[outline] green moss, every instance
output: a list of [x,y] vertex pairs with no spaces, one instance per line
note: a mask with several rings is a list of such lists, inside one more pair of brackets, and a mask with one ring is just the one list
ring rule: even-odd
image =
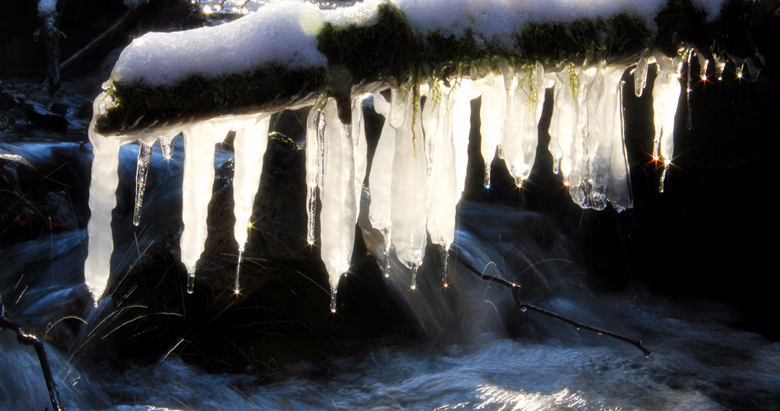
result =
[[152,87],[136,83],[127,84],[113,80],[111,93],[116,105],[97,121],[97,131],[104,134],[126,132],[155,126],[162,122],[175,121],[237,113],[245,113],[262,111],[263,107],[276,100],[284,100],[295,98],[305,91],[322,89],[326,78],[326,71],[322,69],[314,69],[306,71],[292,71],[279,66],[272,65],[258,70],[250,74],[236,74],[217,79],[191,78],[181,83],[168,87]]
[[[392,77],[401,80],[409,76],[420,56],[419,45],[406,16],[401,10],[389,4],[381,4],[378,10],[378,17],[375,23],[363,25],[353,24],[342,26],[326,23],[317,37],[319,51],[327,57],[330,67],[344,71],[355,81],[377,81]],[[338,93],[344,85],[339,83],[329,82],[330,91]]]

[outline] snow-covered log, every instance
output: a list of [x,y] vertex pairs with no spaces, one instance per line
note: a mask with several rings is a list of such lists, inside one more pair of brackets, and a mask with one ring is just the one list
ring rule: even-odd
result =
[[[740,19],[739,13],[718,14],[726,0],[619,0],[595,4],[589,1],[541,1],[521,2],[457,0],[416,1],[406,0],[366,0],[351,7],[323,10],[306,1],[276,1],[249,15],[227,24],[174,33],[150,33],[135,40],[121,55],[105,88],[114,105],[96,120],[97,130],[102,134],[123,134],[179,123],[197,121],[228,114],[250,114],[311,105],[323,91],[342,99],[342,118],[348,118],[349,94],[369,92],[405,82],[409,77],[451,80],[456,76],[479,77],[503,64],[519,67],[540,63],[549,71],[573,63],[606,61],[610,63],[634,64],[645,49],[658,50],[672,58],[681,47],[695,47],[708,57],[736,51],[722,49],[719,33],[725,19]],[[728,44],[735,49],[733,35]]]
[[[267,141],[268,114],[317,103],[307,121],[307,203],[301,205],[309,215],[307,240],[316,245],[315,218],[317,198],[321,201],[319,248],[330,278],[334,310],[338,278],[349,270],[360,195],[366,169],[366,146],[361,104],[364,95],[374,93],[377,110],[387,118],[377,152],[390,157],[374,161],[368,188],[375,193],[370,220],[385,237],[386,260],[393,253],[414,275],[423,258],[428,236],[446,253],[453,240],[455,209],[465,185],[472,99],[482,98],[481,132],[494,134],[483,138],[482,153],[487,163],[494,152],[505,161],[519,188],[529,176],[536,156],[538,126],[546,88],[554,88],[555,104],[549,133],[555,173],[559,173],[574,202],[584,208],[603,209],[610,203],[618,212],[632,207],[623,120],[623,78],[634,65],[637,95],[645,88],[648,65],[659,66],[652,92],[655,115],[656,159],[667,169],[673,160],[673,128],[683,66],[695,53],[701,62],[713,57],[720,73],[723,59],[717,35],[725,0],[617,0],[610,2],[555,0],[512,2],[497,0],[366,0],[350,7],[322,10],[308,2],[288,0],[268,4],[255,13],[228,24],[177,33],[150,33],[136,40],[124,50],[97,100],[89,135],[96,153],[91,194],[90,246],[85,277],[96,298],[102,294],[108,277],[111,248],[110,219],[116,185],[116,158],[120,145],[141,139],[147,145],[183,133],[185,148],[182,260],[189,274],[188,291],[192,293],[198,261],[206,238],[207,206],[212,185],[214,144],[235,130],[238,150],[251,137],[261,146]],[[237,212],[236,239],[242,251],[248,203],[254,196],[263,150],[259,147],[252,160],[236,162],[237,186],[247,188]],[[147,175],[139,169],[138,209]],[[148,149],[139,151],[139,166],[148,162]],[[390,88],[391,101],[375,92]],[[745,59],[738,58],[735,72],[741,73]],[[743,7],[747,2],[732,0],[729,7]],[[747,69],[756,69],[758,60],[748,60]],[[728,18],[738,20],[745,16],[732,12]],[[239,292],[238,271],[235,292]]]

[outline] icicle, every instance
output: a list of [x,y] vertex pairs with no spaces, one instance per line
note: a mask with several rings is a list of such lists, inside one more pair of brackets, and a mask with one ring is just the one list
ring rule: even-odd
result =
[[223,139],[227,131],[224,127],[218,127],[214,119],[189,126],[183,130],[185,157],[183,172],[182,195],[182,220],[184,224],[180,241],[181,259],[188,271],[187,292],[191,294],[194,290],[194,284],[196,265],[199,258],[204,249],[207,236],[207,224],[208,206],[212,193],[214,174],[214,158],[216,138]]
[[745,59],[738,57],[732,56],[730,55],[732,61],[735,66],[735,74],[738,80],[741,80],[743,77],[743,73],[745,65]]
[[584,65],[580,73],[580,88],[578,89],[577,104],[577,123],[572,152],[572,171],[569,180],[569,193],[573,201],[582,208],[588,208],[589,178],[589,165],[586,147],[586,142],[589,119],[588,116],[588,111],[590,95],[590,88],[598,73],[597,67],[591,67],[585,68]]
[[362,103],[368,95],[361,95],[353,98],[352,103],[352,125],[351,136],[353,140],[354,149],[355,167],[354,178],[356,217],[360,212],[360,200],[362,193],[363,183],[365,178],[367,165],[367,144]]
[[659,69],[654,85],[653,94],[654,123],[655,131],[653,154],[654,161],[663,161],[664,170],[659,187],[659,191],[663,191],[664,180],[666,176],[666,170],[671,163],[673,153],[674,121],[681,89],[677,71],[678,63],[673,59],[658,53],[656,59]]
[[623,109],[623,89],[622,76],[625,71],[624,67],[616,67],[611,80],[611,87],[616,87],[616,93],[610,95],[612,107],[613,112],[612,117],[613,123],[611,127],[612,148],[611,152],[609,181],[607,189],[607,198],[617,212],[621,212],[633,206],[629,177],[630,173],[626,147],[625,148]]
[[432,161],[434,136],[440,126],[443,127],[439,118],[439,109],[442,105],[446,105],[446,101],[442,102],[443,98],[442,87],[436,79],[431,78],[427,87],[426,98],[422,111],[421,118],[425,141],[425,148],[427,167],[427,176],[429,185],[431,180],[433,160]]
[[239,261],[237,266],[234,291],[238,294],[240,290],[240,267],[248,235],[248,230],[251,226],[251,218],[254,202],[259,186],[263,169],[263,162],[267,144],[269,123],[270,117],[266,114],[260,114],[247,120],[241,127],[237,127],[234,143],[234,166],[233,189],[235,223],[234,228],[234,237],[238,245]]
[[647,50],[643,51],[635,69],[633,73],[634,78],[634,82],[635,92],[636,97],[641,97],[646,86],[646,81],[649,64],[649,54]]
[[405,108],[405,102],[409,96],[408,95],[411,91],[411,79],[408,83],[400,88],[391,87],[391,99],[389,111],[387,116],[387,120],[392,127],[396,129],[402,126],[406,119],[407,111]]
[[577,132],[578,118],[578,93],[580,93],[580,77],[571,63],[567,68],[556,74],[554,105],[549,132],[551,139],[548,147],[554,161],[554,173],[560,172],[564,184],[569,186],[569,177],[573,169],[574,143]]
[[715,63],[715,69],[716,77],[718,81],[722,81],[723,79],[723,75],[725,68],[726,60],[724,56],[720,56],[714,53],[713,54],[713,59]]
[[[395,153],[395,146],[396,134],[395,130],[386,119],[383,125],[372,162],[371,171],[369,175],[369,187],[371,201],[369,207],[369,220],[374,228],[378,229],[383,234],[385,242],[383,267],[384,275],[389,277],[391,236],[391,188],[393,160]],[[373,93],[373,98],[375,111],[386,117],[390,108],[389,104],[380,93]]]
[[[598,65],[596,74],[588,89],[587,102],[587,132],[584,145],[587,162],[587,168],[583,170],[585,174],[582,181],[583,185],[583,190],[587,198],[587,204],[588,208],[603,209],[606,205],[605,199],[599,197],[598,195],[594,196],[594,177],[596,173],[594,165],[595,159],[597,155],[599,144],[599,125],[604,123],[600,119],[601,110],[604,105],[604,100],[606,92],[605,72],[606,68],[606,62],[602,60]],[[594,200],[599,202],[594,204]]]
[[758,82],[758,78],[762,70],[756,63],[754,57],[748,57],[745,63],[748,69],[749,78],[752,83]]
[[496,152],[496,147],[498,146],[503,135],[504,123],[507,109],[506,102],[506,91],[503,75],[493,75],[491,72],[489,75],[494,81],[493,85],[487,87],[482,96],[480,112],[481,128],[480,127],[481,139],[481,152],[485,165],[484,188],[490,188],[491,172],[491,164]]
[[521,187],[523,183],[530,175],[535,158],[538,141],[538,121],[541,115],[542,101],[544,94],[544,72],[541,65],[536,64],[528,70],[517,73],[520,78],[514,97],[512,109],[506,117],[505,132],[506,138],[503,145],[506,163],[510,173],[514,178],[517,186]]
[[603,61],[599,68],[599,77],[592,87],[600,87],[595,93],[604,93],[594,95],[594,99],[598,97],[598,104],[595,108],[596,122],[592,123],[589,116],[589,132],[588,139],[593,155],[589,150],[591,190],[589,194],[591,208],[602,211],[607,206],[607,187],[609,183],[614,134],[621,130],[614,130],[615,124],[615,116],[619,102],[620,83],[623,72],[623,68],[607,67]]
[[456,215],[456,208],[460,195],[458,188],[456,173],[456,154],[452,131],[453,125],[453,107],[455,100],[455,91],[443,89],[443,93],[438,102],[432,101],[431,106],[425,108],[436,114],[438,127],[429,130],[431,123],[424,123],[427,138],[430,142],[430,167],[431,171],[427,184],[427,230],[433,243],[444,249],[448,249],[454,240]]
[[688,48],[684,53],[685,60],[686,64],[686,103],[687,109],[686,126],[687,130],[692,130],[692,105],[691,101],[692,83],[692,71],[691,62],[692,56],[695,52],[693,48]]
[[528,79],[528,83],[523,86],[525,102],[527,109],[523,111],[523,118],[521,122],[523,131],[522,138],[523,139],[522,148],[524,153],[523,180],[526,180],[530,175],[535,160],[538,142],[538,123],[543,111],[543,102],[545,94],[545,85],[544,70],[542,64],[535,64],[532,68]]
[[518,80],[514,67],[508,64],[503,64],[500,67],[504,80],[504,84],[506,95],[506,110],[503,131],[499,138],[496,155],[500,160],[505,160],[504,142],[510,134],[506,124],[510,118],[514,118],[513,112],[514,110],[514,96],[517,88]]
[[426,229],[426,194],[427,166],[424,152],[422,127],[419,115],[413,112],[419,109],[419,96],[417,90],[408,90],[403,107],[406,113],[404,116],[405,120],[401,127],[396,128],[396,141],[392,167],[391,196],[392,243],[399,261],[409,268],[419,267],[422,263],[427,240]]
[[335,314],[337,310],[337,288],[333,286],[331,286],[330,291],[330,303],[329,305],[331,313]]
[[148,172],[152,154],[152,149],[154,142],[149,143],[139,140],[139,150],[137,162],[136,177],[136,191],[134,208],[133,223],[135,226],[139,226],[144,195],[146,187]]
[[412,291],[416,290],[417,286],[417,274],[419,269],[419,265],[413,265],[411,268],[411,275],[410,288]]
[[699,65],[699,76],[702,81],[707,81],[708,78],[707,73],[709,61],[704,54],[697,50],[696,53]]
[[95,302],[101,297],[105,289],[110,273],[110,261],[113,248],[113,239],[111,227],[112,211],[116,205],[116,191],[119,180],[118,173],[119,151],[124,139],[115,137],[108,138],[98,133],[95,129],[96,118],[105,113],[106,109],[112,105],[112,99],[103,92],[96,99],[93,106],[93,118],[88,131],[89,139],[93,147],[93,158],[91,174],[89,205],[91,212],[91,216],[88,223],[88,237],[89,241],[87,258],[85,262],[85,281]]
[[173,144],[173,140],[176,136],[171,136],[169,137],[162,137],[159,139],[161,148],[162,154],[165,160],[171,160],[172,158]]
[[354,190],[355,162],[354,155],[355,145],[351,136],[351,125],[343,125],[339,119],[337,105],[335,99],[328,99],[324,109],[325,124],[324,135],[324,168],[321,191],[322,208],[320,213],[321,239],[321,257],[329,275],[329,280],[334,299],[340,277],[349,270],[354,242],[355,224],[357,219],[355,189]]
[[315,225],[317,198],[317,188],[321,186],[323,159],[324,154],[322,142],[323,138],[325,119],[324,120],[323,109],[327,98],[324,94],[318,100],[307,116],[306,131],[306,139],[305,154],[306,158],[307,210],[307,241],[309,245],[314,245],[316,240],[315,229]]
[[441,248],[443,256],[442,269],[442,276],[441,281],[444,288],[449,288],[448,277],[448,273],[449,251],[449,245],[447,248],[443,247]]

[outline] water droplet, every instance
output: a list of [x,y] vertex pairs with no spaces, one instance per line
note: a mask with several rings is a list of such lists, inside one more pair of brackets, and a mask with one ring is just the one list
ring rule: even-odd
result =
[[330,309],[331,313],[336,313],[337,303],[337,292],[335,288],[331,288],[330,298]]
[[192,294],[194,291],[195,276],[193,275],[188,275],[187,282],[187,292],[188,294]]

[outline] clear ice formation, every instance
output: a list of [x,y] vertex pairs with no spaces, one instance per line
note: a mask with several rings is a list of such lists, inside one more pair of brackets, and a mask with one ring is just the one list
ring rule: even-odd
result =
[[[475,73],[447,83],[431,80],[424,84],[410,82],[391,89],[389,103],[381,93],[372,94],[374,110],[386,118],[373,159],[369,180],[369,222],[385,236],[384,274],[388,275],[392,255],[411,270],[413,289],[417,270],[422,263],[428,238],[442,250],[444,265],[455,234],[456,208],[464,189],[473,100],[481,96],[481,152],[486,166],[484,184],[490,186],[490,165],[496,156],[503,160],[518,186],[528,179],[535,160],[539,122],[546,88],[553,88],[554,103],[549,130],[553,170],[568,188],[573,201],[583,208],[604,209],[609,202],[618,212],[632,207],[623,119],[623,74],[631,67],[610,65],[603,61],[580,66],[568,64],[547,73],[539,63],[517,68],[504,64],[495,72]],[[140,141],[134,221],[138,225],[152,144],[159,139],[164,158],[170,159],[172,137],[183,134],[185,157],[183,184],[181,259],[188,272],[188,292],[193,290],[197,263],[204,248],[207,231],[206,219],[214,181],[214,147],[232,130],[236,132],[234,190],[236,224],[233,232],[240,251],[234,292],[239,293],[240,264],[251,224],[252,207],[260,181],[271,113],[221,117],[157,130],[153,136],[102,136],[95,131],[95,119],[115,103],[105,92],[94,101],[95,116],[88,132],[94,155],[90,193],[89,249],[85,269],[86,282],[95,300],[102,296],[108,279],[112,249],[111,213],[116,204],[118,153],[122,145]],[[319,214],[319,246],[331,287],[331,310],[335,310],[337,284],[342,274],[349,271],[367,159],[362,95],[352,98],[352,124],[341,123],[335,100],[322,95],[311,110],[306,123],[306,180],[307,242],[316,244],[316,219]],[[681,91],[680,76],[684,64],[690,62],[693,51],[689,49],[674,57],[648,52],[642,53],[632,72],[636,96],[643,95],[650,64],[659,67],[652,89],[655,133],[653,155],[664,167],[660,190],[673,157],[674,120]],[[706,80],[708,60],[699,52],[700,77]],[[721,79],[725,59],[715,56],[715,75]],[[318,195],[322,209],[317,213]],[[441,280],[446,284],[446,268]]]
[[234,140],[234,167],[233,190],[235,223],[234,230],[234,237],[238,245],[239,255],[234,290],[237,295],[240,291],[240,269],[244,251],[248,236],[248,231],[251,227],[251,215],[258,189],[263,168],[263,160],[267,145],[268,133],[270,116],[261,113],[256,116],[246,119],[243,125],[237,128]]
[[380,93],[374,93],[372,97],[375,111],[386,118],[384,122],[373,158],[371,170],[369,174],[370,199],[369,212],[369,220],[373,226],[383,234],[385,240],[383,253],[384,257],[383,270],[385,276],[389,276],[392,226],[391,213],[391,190],[392,172],[395,150],[395,130],[387,119],[390,109],[390,105]]
[[659,191],[663,193],[665,179],[673,157],[674,143],[673,139],[675,118],[681,89],[679,79],[682,66],[681,57],[669,58],[658,52],[655,57],[658,65],[658,73],[654,83],[653,94],[654,122],[655,131],[653,149],[653,160],[663,162],[663,170],[659,185]]
[[134,208],[133,224],[139,227],[143,201],[148,173],[149,165],[151,160],[153,141],[151,144],[144,141],[139,141],[139,149],[136,174],[136,192]]

